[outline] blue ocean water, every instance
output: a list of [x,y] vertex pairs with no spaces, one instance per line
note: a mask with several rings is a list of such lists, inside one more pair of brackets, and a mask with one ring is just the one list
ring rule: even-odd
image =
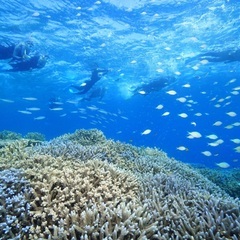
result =
[[[205,61],[194,57],[209,52],[234,51],[239,48],[239,15],[240,5],[239,1],[173,0],[141,0],[66,1],[32,0],[0,1],[1,42],[11,42],[16,43],[30,39],[34,42],[33,51],[50,55],[45,68],[21,72],[6,72],[9,66],[8,60],[0,60],[0,113],[0,130],[8,130],[18,132],[24,135],[28,132],[42,132],[48,139],[83,128],[85,129],[96,128],[103,131],[106,137],[140,146],[156,147],[163,150],[170,156],[187,163],[216,167],[216,163],[227,162],[231,168],[239,167],[240,117],[239,92],[240,88],[239,69],[239,61],[223,61],[217,62]],[[85,96],[74,94],[69,91],[71,84],[80,85],[91,77],[91,71],[96,67],[109,70],[108,74],[102,77]],[[132,93],[134,89],[144,84],[167,77],[174,78],[173,82],[156,91]],[[86,100],[90,94],[100,89],[104,93]],[[201,137],[188,138],[189,133],[201,133]],[[149,134],[142,134],[146,130],[151,130]],[[55,106],[51,107],[52,102]]]

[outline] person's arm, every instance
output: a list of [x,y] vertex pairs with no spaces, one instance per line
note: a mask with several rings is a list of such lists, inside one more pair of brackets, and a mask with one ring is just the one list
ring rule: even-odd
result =
[[13,54],[13,58],[20,60],[21,59],[28,59],[27,48],[27,47],[24,43],[20,43],[18,44],[17,44],[14,50]]

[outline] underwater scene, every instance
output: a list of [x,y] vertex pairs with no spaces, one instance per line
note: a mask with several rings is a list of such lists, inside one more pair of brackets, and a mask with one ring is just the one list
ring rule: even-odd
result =
[[240,239],[240,45],[240,2],[236,0],[120,0],[83,0],[60,0],[56,1],[42,0],[0,0],[0,112],[0,240],[11,239],[60,239],[107,239],[214,240]]

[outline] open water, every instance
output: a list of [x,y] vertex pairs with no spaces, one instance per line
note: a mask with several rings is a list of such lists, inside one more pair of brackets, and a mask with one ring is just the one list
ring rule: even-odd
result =
[[[41,132],[49,139],[83,128],[87,129],[96,128],[103,131],[106,137],[140,146],[156,147],[165,151],[170,156],[187,163],[212,167],[219,167],[215,164],[225,163],[224,167],[239,167],[240,137],[240,98],[239,59],[213,62],[197,56],[210,52],[233,52],[239,49],[240,4],[238,1],[208,0],[144,0],[140,1],[134,0],[71,1],[63,0],[54,1],[44,0],[12,0],[4,1],[0,0],[0,42],[16,43],[31,39],[34,45],[32,51],[48,55],[49,59],[43,68],[26,71],[6,72],[10,67],[7,60],[0,60],[0,131],[7,130],[18,132],[24,135],[28,132]],[[97,67],[110,71],[98,81],[86,95],[71,94],[70,85],[83,85],[91,76],[91,71]],[[164,87],[154,88],[149,92],[140,89],[140,87],[165,78],[175,79]]]

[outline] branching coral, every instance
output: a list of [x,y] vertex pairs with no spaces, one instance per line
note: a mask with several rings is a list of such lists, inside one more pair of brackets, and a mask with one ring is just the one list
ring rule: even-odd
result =
[[192,186],[189,181],[185,179],[180,175],[170,175],[159,174],[151,176],[147,175],[144,184],[144,190],[141,200],[148,203],[149,211],[154,213],[153,219],[158,219],[158,233],[159,239],[219,239],[238,239],[240,235],[240,205],[238,200],[234,200],[230,198],[224,197],[218,194],[214,196],[204,189],[200,189],[196,186]]
[[221,187],[221,189],[225,190],[229,195],[235,198],[237,197],[240,198],[240,169],[225,169],[223,170],[211,169],[200,167],[202,168],[196,168],[199,172],[216,184]]
[[1,239],[20,239],[21,233],[28,232],[30,223],[28,220],[29,214],[29,210],[30,206],[27,202],[25,198],[25,194],[30,191],[29,183],[22,177],[22,173],[18,170],[10,169],[6,170],[0,172],[0,193],[1,191],[0,200],[0,233]]
[[0,133],[0,139],[3,140],[18,140],[22,138],[21,134],[10,131],[5,130],[1,132]]
[[[109,234],[117,239],[118,237],[128,235],[130,240],[133,236],[142,235],[139,231],[149,227],[152,223],[150,220],[150,214],[145,213],[144,209],[139,200],[140,185],[139,181],[132,173],[121,170],[104,162],[95,160],[84,163],[73,162],[70,164],[60,158],[56,159],[51,158],[44,161],[56,161],[59,169],[55,169],[47,164],[43,167],[40,163],[41,169],[41,173],[35,175],[35,172],[40,172],[38,168],[31,169],[26,171],[27,177],[31,179],[35,187],[31,198],[31,213],[32,225],[28,237],[33,238],[37,238],[51,236],[58,239],[71,238],[77,236],[78,239],[86,234],[93,239],[98,236]],[[140,226],[139,219],[142,216],[146,216],[148,220]],[[38,233],[38,229],[42,229],[41,233]],[[139,216],[134,215],[139,211]],[[149,230],[150,235],[154,233]],[[42,233],[47,231],[47,234]]]
[[45,141],[45,136],[43,134],[36,132],[31,132],[27,133],[24,137],[25,139],[29,139],[37,141]]
[[169,159],[165,153],[156,149],[146,148],[137,148],[130,145],[105,139],[102,133],[97,130],[97,137],[91,137],[96,130],[88,132],[81,130],[72,135],[68,134],[37,146],[33,146],[26,141],[16,141],[0,149],[0,169],[9,169],[13,167],[21,170],[25,177],[31,184],[32,190],[26,194],[25,202],[29,202],[30,210],[26,212],[26,225],[31,227],[20,229],[16,236],[20,234],[22,239],[161,239],[165,240],[170,239],[222,240],[231,239],[236,240],[240,238],[240,201],[232,198],[222,190],[202,175],[188,166],[173,159]]
[[93,129],[89,130],[79,129],[81,130],[77,130],[72,134],[66,134],[60,137],[63,140],[70,140],[79,143],[84,146],[89,145],[100,144],[106,141],[106,139],[103,133],[97,129]]

